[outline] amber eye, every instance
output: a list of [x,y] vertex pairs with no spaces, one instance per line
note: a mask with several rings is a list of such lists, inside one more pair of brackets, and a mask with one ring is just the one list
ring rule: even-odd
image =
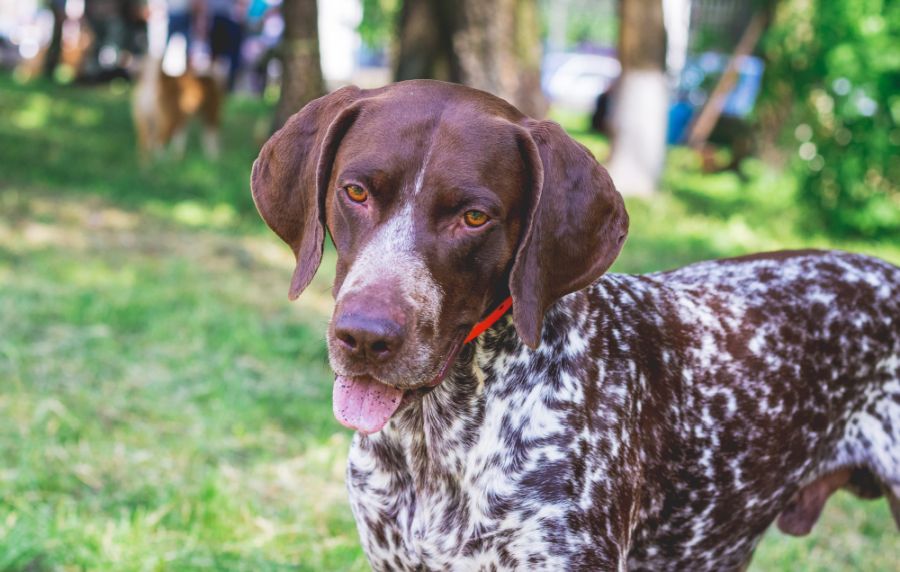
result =
[[344,189],[350,199],[351,200],[357,203],[361,203],[366,201],[368,194],[366,190],[359,186],[354,184],[345,185]]
[[464,220],[467,225],[471,227],[479,227],[485,224],[489,219],[488,215],[483,212],[476,210],[470,210],[465,212],[464,216]]

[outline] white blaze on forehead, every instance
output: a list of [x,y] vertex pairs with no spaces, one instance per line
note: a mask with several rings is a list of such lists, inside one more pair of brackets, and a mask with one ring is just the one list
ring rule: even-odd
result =
[[419,194],[422,189],[426,169],[427,169],[434,145],[434,141],[433,139],[427,150],[421,167],[417,174],[414,186],[413,193],[414,196]]
[[388,284],[397,289],[414,310],[417,318],[433,324],[437,319],[443,296],[442,288],[437,284],[419,252],[415,250],[413,209],[412,200],[408,202],[384,224],[360,253],[352,265],[337,297],[337,304],[350,293],[359,291],[375,284]]

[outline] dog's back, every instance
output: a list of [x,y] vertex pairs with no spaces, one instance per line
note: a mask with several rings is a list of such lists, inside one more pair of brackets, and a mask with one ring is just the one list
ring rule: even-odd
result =
[[[666,310],[650,314],[668,322],[654,325],[666,337],[658,350],[660,368],[654,383],[665,390],[650,390],[651,400],[643,405],[666,411],[676,402],[679,417],[664,424],[670,433],[647,451],[647,473],[670,475],[647,484],[641,525],[635,537],[629,564],[636,569],[703,569],[702,562],[741,564],[775,516],[782,531],[802,536],[811,530],[830,494],[842,487],[868,499],[886,494],[894,512],[900,504],[900,381],[900,269],[875,258],[839,252],[798,251],[773,253],[698,264],[650,276]],[[746,534],[735,536],[732,530],[737,524]],[[673,547],[677,552],[666,554],[659,547]]]

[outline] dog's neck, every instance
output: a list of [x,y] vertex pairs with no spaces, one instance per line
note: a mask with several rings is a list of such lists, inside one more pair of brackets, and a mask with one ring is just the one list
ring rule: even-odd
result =
[[403,410],[379,433],[368,439],[385,455],[390,455],[404,462],[406,471],[419,491],[460,483],[473,456],[485,453],[477,450],[481,432],[488,430],[500,431],[501,419],[494,419],[497,412],[486,411],[486,401],[498,404],[515,395],[529,393],[539,377],[533,378],[522,372],[515,375],[500,375],[507,369],[497,366],[510,360],[527,359],[531,351],[519,338],[509,314],[462,350],[447,379],[430,393],[412,403]]
[[501,352],[512,356],[527,349],[518,338],[510,316],[506,316],[478,338],[463,348],[448,376],[442,384],[401,411],[372,441],[401,454],[418,488],[430,488],[449,481],[459,481],[463,476],[466,463],[484,422],[486,392],[504,391],[501,386],[511,380],[496,376],[490,365]]

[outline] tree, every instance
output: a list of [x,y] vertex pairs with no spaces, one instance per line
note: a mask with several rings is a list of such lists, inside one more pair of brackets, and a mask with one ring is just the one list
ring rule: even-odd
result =
[[462,82],[462,73],[459,66],[459,61],[453,48],[453,38],[461,26],[459,11],[451,3],[444,0],[403,0],[397,31],[397,56],[394,62],[394,81],[423,78],[457,82]]
[[325,91],[324,81],[321,68],[318,35],[318,14],[316,0],[284,0],[282,10],[285,26],[282,43],[280,47],[283,66],[281,91],[273,122],[273,130],[280,128],[290,116],[310,101],[322,95]]
[[540,78],[541,46],[539,31],[537,6],[535,0],[468,0],[462,3],[464,25],[457,33],[454,39],[454,46],[460,59],[463,83],[496,94],[511,102],[523,112],[534,117],[542,117],[546,112],[547,105],[541,91]]
[[46,77],[52,79],[61,58],[62,48],[63,26],[65,19],[65,3],[58,0],[52,0],[48,2],[53,19],[53,23],[51,35],[51,40],[48,46],[43,66],[43,72]]
[[759,114],[764,126],[777,133],[783,146],[789,149],[798,182],[798,201],[810,211],[809,222],[835,236],[900,240],[900,116],[900,100],[897,96],[900,83],[900,52],[896,38],[900,35],[900,3],[889,0],[783,0],[777,4],[774,21],[763,43],[768,63]]
[[609,169],[618,189],[624,193],[646,195],[655,191],[664,166],[668,107],[668,90],[665,73],[666,45],[662,0],[620,0],[619,56],[622,66],[622,73],[615,88],[612,121],[613,138]]
[[459,10],[450,2],[443,0],[404,0],[400,9],[398,27],[397,54],[394,65],[394,81],[423,78],[454,82],[462,82],[462,75],[459,60],[455,52],[453,38],[462,26]]
[[458,2],[443,0],[405,0],[400,11],[397,53],[395,60],[395,80],[426,78],[463,83],[495,94],[509,101],[525,113],[537,117],[544,116],[546,104],[540,89],[540,71],[541,45],[539,36],[538,13],[535,0],[462,0]]

